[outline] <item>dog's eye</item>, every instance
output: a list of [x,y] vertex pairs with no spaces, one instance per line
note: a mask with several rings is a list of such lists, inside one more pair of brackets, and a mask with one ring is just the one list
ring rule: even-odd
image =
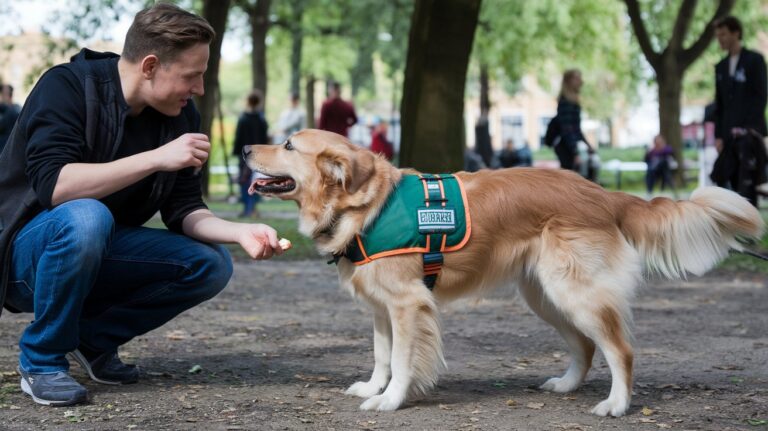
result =
[[291,151],[295,149],[290,141],[291,140],[287,140],[285,144],[284,143],[284,148],[289,151]]

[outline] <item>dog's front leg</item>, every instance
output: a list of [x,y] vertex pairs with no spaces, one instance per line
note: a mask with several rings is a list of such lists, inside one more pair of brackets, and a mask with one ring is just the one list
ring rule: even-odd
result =
[[390,368],[392,349],[392,329],[391,322],[386,309],[382,307],[376,307],[374,318],[374,355],[375,363],[373,372],[370,380],[366,382],[357,382],[350,386],[345,393],[351,395],[368,398],[378,394],[386,387],[391,375]]
[[391,411],[399,408],[406,400],[408,393],[423,393],[432,388],[437,380],[438,372],[444,365],[440,328],[437,310],[433,299],[425,288],[417,285],[409,291],[418,293],[414,295],[409,295],[399,304],[392,304],[389,308],[393,337],[391,361],[392,377],[384,393],[370,397],[359,407],[363,410]]

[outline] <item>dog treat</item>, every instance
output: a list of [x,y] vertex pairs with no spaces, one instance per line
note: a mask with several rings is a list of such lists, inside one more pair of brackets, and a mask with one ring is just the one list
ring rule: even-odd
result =
[[279,246],[285,251],[290,249],[292,246],[292,245],[291,241],[285,238],[281,238],[278,242]]

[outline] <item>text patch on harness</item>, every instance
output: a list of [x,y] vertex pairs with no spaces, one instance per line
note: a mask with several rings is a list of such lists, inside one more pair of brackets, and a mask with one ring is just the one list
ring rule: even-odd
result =
[[456,229],[456,216],[454,207],[441,207],[437,208],[419,207],[417,210],[418,230],[421,234],[444,233],[453,233]]

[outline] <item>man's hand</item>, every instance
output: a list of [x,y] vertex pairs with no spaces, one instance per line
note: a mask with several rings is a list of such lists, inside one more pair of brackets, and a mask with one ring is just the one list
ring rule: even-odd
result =
[[723,140],[720,138],[716,138],[714,144],[716,149],[719,154],[722,150],[723,146]]
[[282,254],[284,250],[279,243],[277,233],[273,228],[263,224],[240,224],[240,230],[237,241],[248,255],[255,260],[269,259],[274,255],[278,255]]
[[153,158],[157,164],[157,170],[170,172],[179,170],[190,167],[200,168],[207,160],[211,149],[211,145],[207,136],[203,134],[195,133],[187,133],[174,140],[153,150]]

